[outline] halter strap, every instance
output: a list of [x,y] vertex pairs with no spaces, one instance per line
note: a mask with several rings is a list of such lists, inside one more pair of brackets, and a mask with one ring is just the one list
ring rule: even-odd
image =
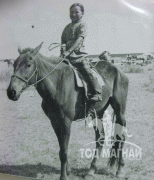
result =
[[12,75],[12,77],[16,77],[24,82],[26,82],[27,86],[31,86],[28,84],[31,79],[33,76],[37,71],[37,66],[33,73],[28,80],[25,79],[15,74]]

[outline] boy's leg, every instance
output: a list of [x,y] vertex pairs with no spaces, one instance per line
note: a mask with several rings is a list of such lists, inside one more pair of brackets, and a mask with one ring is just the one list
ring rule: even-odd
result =
[[77,67],[77,68],[81,74],[85,77],[85,79],[88,83],[90,87],[90,90],[92,91],[90,91],[92,95],[90,99],[92,101],[101,101],[102,99],[101,94],[102,96],[102,89],[98,82],[97,78],[94,76],[91,70],[89,63],[87,59],[83,59],[81,62],[79,67]]

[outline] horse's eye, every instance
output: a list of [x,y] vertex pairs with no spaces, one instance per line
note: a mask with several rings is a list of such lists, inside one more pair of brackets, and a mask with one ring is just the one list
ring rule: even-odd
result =
[[30,67],[32,65],[28,64],[27,67]]

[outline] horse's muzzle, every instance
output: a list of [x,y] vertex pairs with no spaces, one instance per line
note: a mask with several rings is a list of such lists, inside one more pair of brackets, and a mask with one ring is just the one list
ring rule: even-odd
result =
[[19,97],[19,95],[17,96],[16,90],[9,88],[7,90],[7,95],[10,100],[17,101]]

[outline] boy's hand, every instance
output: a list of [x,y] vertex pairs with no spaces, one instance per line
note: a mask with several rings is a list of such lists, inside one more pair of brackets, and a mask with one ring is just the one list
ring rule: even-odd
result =
[[63,57],[66,58],[67,58],[68,55],[69,57],[70,53],[71,52],[67,51],[63,53]]

